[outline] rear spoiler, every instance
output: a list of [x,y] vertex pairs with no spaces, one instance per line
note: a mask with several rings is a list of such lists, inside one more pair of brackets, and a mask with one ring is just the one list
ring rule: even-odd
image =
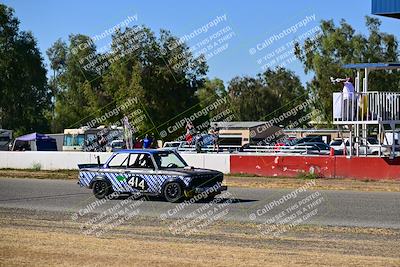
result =
[[102,167],[98,165],[100,164],[78,164],[78,168],[80,169],[93,168],[97,168]]
[[95,157],[97,158],[97,164],[78,164],[78,168],[80,169],[93,168],[97,167],[99,168],[104,165],[101,163],[100,162],[100,156]]

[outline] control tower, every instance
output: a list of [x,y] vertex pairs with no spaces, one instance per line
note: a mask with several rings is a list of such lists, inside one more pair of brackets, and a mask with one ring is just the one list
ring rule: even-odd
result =
[[[400,70],[400,63],[361,63],[359,64],[352,64],[344,65],[343,68],[356,70],[357,74],[354,82],[355,92],[353,96],[349,98],[344,96],[343,92],[333,93],[333,123],[339,127],[347,127],[350,131],[349,146],[353,149],[349,149],[348,156],[358,156],[367,155],[367,148],[368,144],[367,139],[368,135],[368,131],[371,127],[378,128],[378,140],[380,147],[382,146],[382,142],[387,136],[385,132],[391,131],[392,140],[387,140],[386,144],[391,144],[390,149],[390,158],[394,158],[396,154],[396,144],[395,137],[398,132],[395,126],[400,124],[400,88],[392,88],[388,91],[369,91],[368,80],[371,71]],[[380,148],[378,156],[388,156],[383,154]]]

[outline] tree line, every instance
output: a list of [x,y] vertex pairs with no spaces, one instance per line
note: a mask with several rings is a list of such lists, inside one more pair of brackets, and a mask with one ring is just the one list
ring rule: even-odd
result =
[[[295,51],[306,71],[314,74],[313,78],[305,87],[293,72],[284,68],[269,69],[252,77],[239,75],[226,83],[219,78],[207,79],[208,65],[203,55],[195,57],[188,46],[167,30],[161,30],[157,34],[148,27],[140,25],[117,30],[111,37],[111,46],[107,49],[98,48],[89,36],[81,34],[71,34],[67,40],[57,40],[46,51],[51,72],[47,76],[47,70],[33,34],[19,29],[19,20],[15,17],[13,9],[0,4],[0,126],[20,134],[36,131],[41,132],[61,132],[66,128],[78,128],[114,109],[125,104],[128,99],[135,99],[126,110],[106,117],[104,124],[112,124],[130,114],[144,114],[143,119],[135,125],[141,134],[152,132],[159,136],[160,132],[181,120],[206,109],[208,113],[196,118],[195,124],[201,124],[229,108],[235,121],[266,121],[287,111],[312,97],[316,104],[290,118],[285,124],[315,109],[321,110],[326,121],[331,121],[331,93],[339,89],[332,86],[327,78],[331,76],[352,75],[339,67],[344,63],[398,61],[399,57],[398,43],[395,35],[379,32],[380,21],[369,17],[365,19],[370,35],[365,36],[357,32],[343,20],[338,27],[331,21],[321,21],[322,35],[301,45],[297,43]],[[400,74],[390,76],[387,72],[377,72],[373,78],[374,90],[399,90]],[[228,103],[209,110],[207,108],[221,98],[226,98]],[[166,140],[172,140],[182,133],[178,131],[161,137]]]

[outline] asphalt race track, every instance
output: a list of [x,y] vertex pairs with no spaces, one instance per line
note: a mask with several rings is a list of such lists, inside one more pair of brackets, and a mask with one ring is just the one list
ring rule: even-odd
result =
[[[400,229],[400,193],[380,192],[335,191],[321,190],[317,191],[309,190],[299,193],[295,198],[287,199],[282,203],[276,205],[267,212],[261,209],[289,194],[294,190],[279,190],[228,188],[229,198],[223,199],[225,201],[230,198],[229,211],[222,219],[243,222],[263,222],[311,195],[316,195],[322,200],[313,204],[312,201],[306,203],[318,208],[318,213],[308,219],[303,223],[327,226],[349,226],[372,227]],[[79,187],[75,181],[63,180],[17,179],[0,178],[0,207],[9,208],[18,208],[42,211],[52,211],[76,213],[92,203],[96,200],[89,189]],[[190,204],[177,211],[177,204],[169,203],[156,199],[142,202],[140,210],[141,215],[158,218],[167,217],[176,218],[183,217],[207,204],[207,202]],[[109,200],[95,208],[92,212],[99,213],[112,207],[124,198]]]

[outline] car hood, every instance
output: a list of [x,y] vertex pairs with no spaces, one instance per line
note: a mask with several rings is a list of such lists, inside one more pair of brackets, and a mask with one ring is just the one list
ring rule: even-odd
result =
[[168,169],[164,169],[165,171],[174,173],[180,175],[188,176],[192,176],[211,175],[209,174],[216,175],[221,175],[222,173],[222,172],[214,170],[199,168],[170,168]]

